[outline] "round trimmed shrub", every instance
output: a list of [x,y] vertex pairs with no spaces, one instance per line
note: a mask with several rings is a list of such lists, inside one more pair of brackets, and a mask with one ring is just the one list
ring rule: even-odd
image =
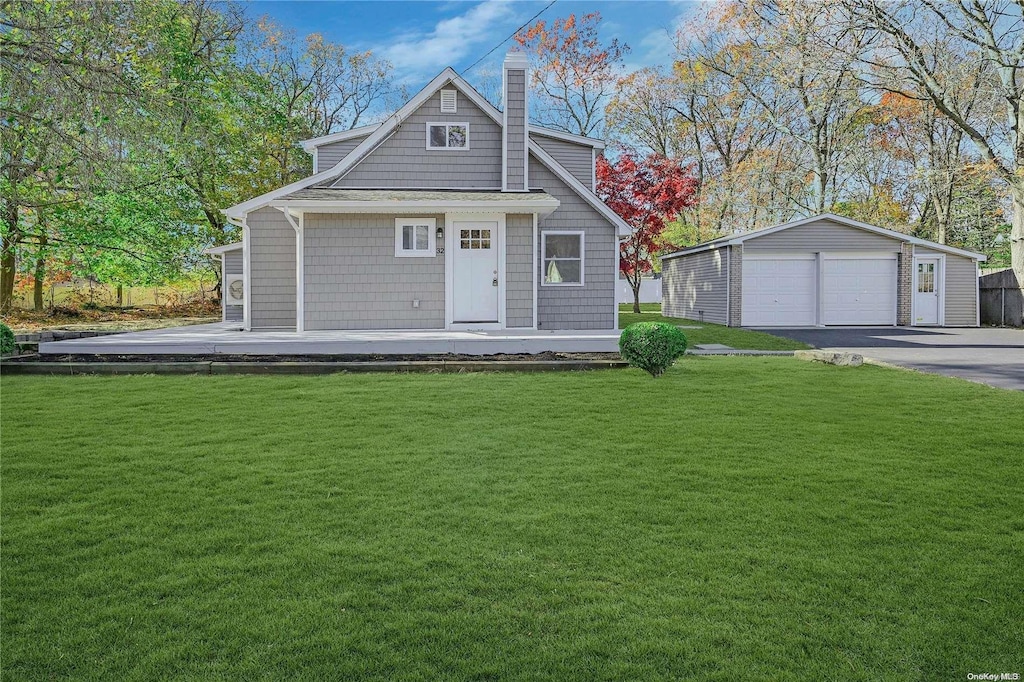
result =
[[14,334],[10,328],[4,323],[0,322],[0,354],[5,355],[15,352],[17,347]]
[[624,329],[620,337],[619,346],[621,356],[633,366],[647,371],[654,377],[658,377],[680,357],[684,354],[688,342],[682,331],[672,324],[661,322],[639,322],[630,325]]

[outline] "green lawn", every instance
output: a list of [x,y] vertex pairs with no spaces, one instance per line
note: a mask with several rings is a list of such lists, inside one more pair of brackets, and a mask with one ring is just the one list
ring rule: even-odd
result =
[[340,375],[317,377],[4,377],[2,381],[2,667],[4,679],[262,679],[495,680],[696,679],[956,680],[970,672],[1021,671],[1024,666],[1024,472],[1019,423],[1009,416],[1024,414],[1024,395],[945,378],[867,366],[855,369],[763,358],[687,358],[657,381],[636,370],[544,374]]
[[688,341],[689,347],[699,344],[714,343],[723,344],[737,349],[754,350],[795,350],[811,348],[805,343],[776,336],[766,333],[679,318],[662,317],[660,304],[641,304],[641,314],[632,313],[632,304],[620,304],[620,328],[624,328],[630,324],[642,321],[663,321],[684,326],[696,326],[700,329],[683,329]]

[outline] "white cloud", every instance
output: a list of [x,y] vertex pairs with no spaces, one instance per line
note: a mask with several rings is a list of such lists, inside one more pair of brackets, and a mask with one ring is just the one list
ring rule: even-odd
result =
[[394,65],[401,79],[413,79],[427,74],[433,75],[447,66],[453,65],[463,59],[488,50],[507,35],[509,21],[516,13],[511,0],[485,0],[460,15],[438,21],[430,32],[411,32],[398,35],[374,51],[390,60]]

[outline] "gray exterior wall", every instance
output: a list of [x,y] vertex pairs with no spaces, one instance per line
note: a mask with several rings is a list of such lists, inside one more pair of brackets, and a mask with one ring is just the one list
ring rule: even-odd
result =
[[[502,128],[460,91],[457,96],[457,114],[440,113],[440,92],[436,93],[415,112],[402,122],[398,129],[346,175],[334,183],[335,187],[448,189],[467,188],[500,188],[502,184]],[[468,150],[426,150],[427,122],[468,122]]]
[[507,80],[505,87],[506,127],[505,131],[506,159],[506,189],[511,190],[526,190],[525,170],[526,140],[526,71],[522,69],[508,69],[504,72]]
[[[586,187],[594,190],[594,151],[592,147],[550,138],[535,134],[531,135],[531,139],[538,144]],[[537,187],[535,183],[531,181],[531,185]]]
[[[531,156],[529,169],[531,186],[543,189],[561,202],[560,208],[539,223],[540,230],[581,230],[585,232],[584,273],[585,287],[538,286],[538,326],[542,329],[613,329],[615,325],[616,285],[618,276],[616,228],[545,167]],[[538,269],[536,276],[541,277],[543,261],[538,237]]]
[[662,314],[666,316],[698,320],[724,325],[729,323],[728,314],[729,246],[662,261]]
[[[243,275],[244,261],[243,249],[236,249],[236,250],[225,252],[223,255],[224,268],[223,275]],[[244,307],[239,305],[230,305],[224,304],[224,319],[227,321],[242,321],[244,317]]]
[[[445,305],[444,255],[419,258],[395,258],[395,216],[382,214],[307,214],[304,221],[305,330],[347,329],[444,329]],[[439,227],[444,227],[444,215],[433,216]],[[413,307],[414,298],[420,301],[418,309]]]
[[[944,326],[977,326],[978,280],[977,262],[972,259],[947,253],[945,255]],[[935,252],[915,246],[915,256],[942,255],[942,252]]]
[[533,327],[533,283],[530,275],[533,267],[532,255],[533,223],[533,215],[506,215],[506,327]]
[[248,214],[250,261],[250,288],[247,301],[250,307],[250,325],[253,329],[285,327],[294,329],[296,320],[296,233],[279,210],[267,207]]
[[890,237],[839,224],[829,220],[823,219],[800,226],[787,229],[773,234],[752,238],[743,242],[745,253],[773,252],[820,252],[841,251],[878,251],[899,252],[901,241]]
[[318,171],[322,171],[327,170],[335,165],[364,140],[366,136],[360,137],[333,143],[322,145],[317,148],[317,167]]

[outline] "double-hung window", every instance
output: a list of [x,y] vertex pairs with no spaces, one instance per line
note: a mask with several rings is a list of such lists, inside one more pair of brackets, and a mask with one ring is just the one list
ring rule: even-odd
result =
[[436,252],[436,239],[435,234],[436,218],[395,218],[395,257],[433,257]]
[[469,149],[469,127],[468,123],[431,122],[426,124],[426,149],[431,150],[464,150]]
[[546,231],[542,233],[543,273],[543,286],[582,286],[584,282],[584,233],[580,231]]

